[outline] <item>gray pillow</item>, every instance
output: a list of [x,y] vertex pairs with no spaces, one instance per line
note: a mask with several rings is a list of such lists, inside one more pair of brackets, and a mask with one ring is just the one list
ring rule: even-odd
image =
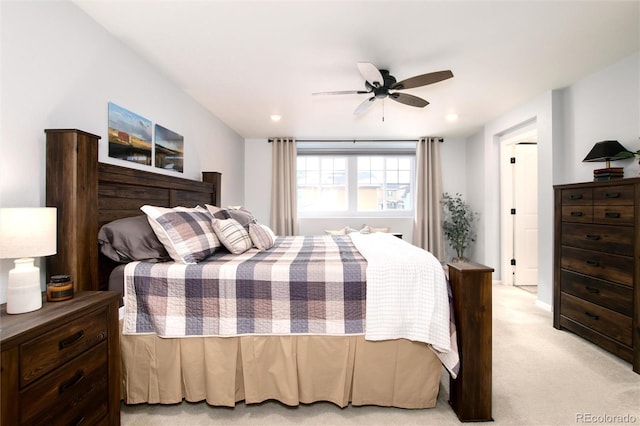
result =
[[125,263],[138,260],[151,261],[169,261],[171,258],[163,245],[158,239],[155,233],[148,222],[146,215],[137,216],[116,220],[102,226],[99,232],[98,237],[101,253],[116,262]]

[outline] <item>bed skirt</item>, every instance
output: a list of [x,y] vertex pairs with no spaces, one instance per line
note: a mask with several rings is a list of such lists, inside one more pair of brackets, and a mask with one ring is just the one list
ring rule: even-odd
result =
[[341,407],[351,405],[376,405],[415,409],[435,407],[442,371],[442,363],[425,344],[402,339],[377,342],[365,341],[363,336],[247,336],[227,338],[203,337],[168,339],[150,335],[121,335],[122,398],[126,404],[150,403],[168,404],[204,401],[211,405],[233,407],[239,400],[249,404],[273,399],[290,406],[328,400]]

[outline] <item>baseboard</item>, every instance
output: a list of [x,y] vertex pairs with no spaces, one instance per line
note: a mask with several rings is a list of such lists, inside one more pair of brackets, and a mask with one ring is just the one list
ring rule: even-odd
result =
[[549,304],[541,301],[538,299],[536,299],[535,304],[538,307],[546,311],[551,312],[553,311],[552,307],[553,306]]

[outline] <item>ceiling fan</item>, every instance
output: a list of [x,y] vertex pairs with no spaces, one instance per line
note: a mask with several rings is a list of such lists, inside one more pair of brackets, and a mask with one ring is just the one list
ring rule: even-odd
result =
[[419,87],[439,82],[453,77],[453,73],[449,70],[429,73],[420,75],[397,82],[396,78],[389,74],[388,70],[379,69],[372,64],[367,62],[359,62],[357,65],[360,73],[365,80],[365,90],[321,92],[312,94],[316,95],[364,94],[371,94],[373,95],[362,102],[354,111],[355,115],[362,114],[372,106],[376,99],[380,99],[389,98],[397,102],[414,107],[424,107],[430,103],[419,97],[405,93],[395,91]]

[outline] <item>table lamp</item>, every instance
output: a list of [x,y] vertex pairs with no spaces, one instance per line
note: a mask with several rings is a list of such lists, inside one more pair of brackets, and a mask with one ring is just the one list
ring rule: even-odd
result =
[[39,310],[42,306],[42,293],[39,268],[34,265],[34,257],[48,256],[56,253],[56,229],[57,217],[56,208],[36,207],[38,208],[0,208],[0,258],[7,259],[14,259],[15,268],[9,271],[8,280],[6,310],[7,314],[19,314]]
[[630,153],[632,157],[632,153],[629,151],[617,141],[613,140],[607,140],[596,143],[584,159],[583,162],[601,162],[606,161],[606,168],[610,168],[610,160],[618,160],[628,158]]

